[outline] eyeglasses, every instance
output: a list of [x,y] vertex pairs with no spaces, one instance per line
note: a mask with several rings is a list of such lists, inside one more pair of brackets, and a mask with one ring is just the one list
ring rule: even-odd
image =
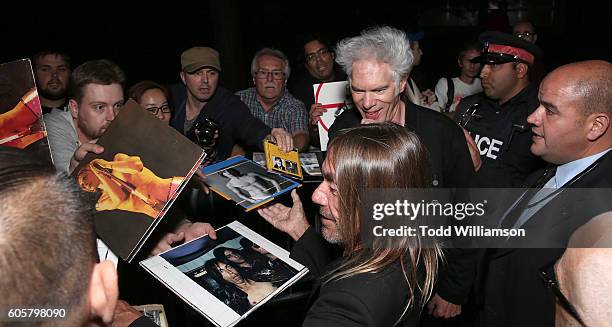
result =
[[555,266],[555,261],[540,269],[539,275],[545,284],[546,288],[551,289],[559,302],[562,308],[568,312],[581,326],[586,326],[575,308],[562,293],[559,287],[559,283],[558,283],[554,268]]
[[279,80],[283,79],[285,75],[283,71],[277,70],[272,71],[258,70],[259,71],[255,71],[255,77],[259,79],[265,79],[270,75],[272,75],[273,79],[278,80]]
[[154,115],[157,115],[160,110],[163,113],[170,113],[171,111],[169,106],[167,105],[163,105],[159,107],[150,107],[144,108],[148,111]]
[[536,33],[534,32],[524,32],[520,33],[515,33],[514,35],[520,38],[532,37],[536,35]]
[[326,48],[322,48],[318,50],[318,51],[306,54],[305,58],[307,62],[313,62],[318,58],[319,60],[326,56],[330,54],[330,51]]

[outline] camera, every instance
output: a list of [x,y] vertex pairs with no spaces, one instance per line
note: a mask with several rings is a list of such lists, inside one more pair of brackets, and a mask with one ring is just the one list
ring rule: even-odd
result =
[[196,122],[186,135],[188,138],[205,150],[206,155],[205,163],[213,162],[216,158],[217,153],[216,148],[217,141],[219,136],[219,124],[208,118],[204,119]]

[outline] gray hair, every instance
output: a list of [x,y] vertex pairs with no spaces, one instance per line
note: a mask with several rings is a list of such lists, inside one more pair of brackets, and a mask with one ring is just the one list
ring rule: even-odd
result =
[[267,55],[278,58],[283,61],[284,67],[283,71],[285,75],[285,79],[289,79],[290,73],[291,71],[288,57],[281,51],[277,49],[273,48],[263,48],[257,52],[253,58],[251,65],[251,73],[254,78],[255,73],[258,69],[257,64],[257,60],[262,56]]
[[407,78],[411,70],[413,61],[413,55],[408,41],[404,32],[398,29],[387,26],[380,26],[367,29],[362,31],[361,35],[341,40],[336,47],[336,61],[345,71],[351,82],[352,66],[355,61],[362,60],[374,60],[383,62],[389,64],[392,77],[396,83],[399,93],[399,83],[401,79]]

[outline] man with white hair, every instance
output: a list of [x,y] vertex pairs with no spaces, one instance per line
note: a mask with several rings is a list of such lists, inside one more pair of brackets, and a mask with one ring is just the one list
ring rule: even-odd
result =
[[286,87],[291,71],[288,59],[284,53],[279,50],[271,48],[263,48],[256,53],[252,61],[251,70],[254,86],[236,93],[249,108],[252,115],[262,121],[270,128],[282,128],[292,136],[294,146],[301,151],[307,150],[309,138],[308,127],[308,115],[304,104],[290,94]]
[[[346,72],[349,79],[351,94],[357,110],[347,110],[339,116],[329,130],[330,140],[341,129],[374,122],[393,122],[417,134],[428,150],[430,156],[433,187],[467,187],[474,170],[465,138],[460,128],[442,114],[414,104],[404,96],[408,76],[413,65],[413,55],[404,32],[391,27],[384,26],[365,30],[358,36],[342,40],[338,43],[336,51],[336,61]],[[475,266],[471,251],[454,250],[447,255],[448,263],[446,270],[441,271],[435,295],[428,305],[429,312],[436,317],[453,317],[461,312],[461,304],[466,302],[471,287]]]

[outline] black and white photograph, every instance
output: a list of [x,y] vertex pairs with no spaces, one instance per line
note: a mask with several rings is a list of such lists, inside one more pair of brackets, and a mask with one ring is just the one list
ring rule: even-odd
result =
[[286,170],[289,168],[284,164],[283,163],[283,159],[279,157],[275,157],[274,155],[273,160],[274,166],[273,164],[274,169]]
[[322,174],[320,166],[315,152],[308,152],[306,153],[300,153],[300,159],[303,170],[309,175],[314,176],[321,176]]
[[296,162],[288,160],[285,160],[285,164],[287,172],[293,174],[298,174],[298,165]]
[[274,173],[269,172],[254,162],[242,157],[234,157],[225,161],[206,167],[204,172],[207,176],[207,182],[214,191],[225,197],[234,201],[248,211],[255,208],[279,195],[299,186],[299,184],[289,179]]

